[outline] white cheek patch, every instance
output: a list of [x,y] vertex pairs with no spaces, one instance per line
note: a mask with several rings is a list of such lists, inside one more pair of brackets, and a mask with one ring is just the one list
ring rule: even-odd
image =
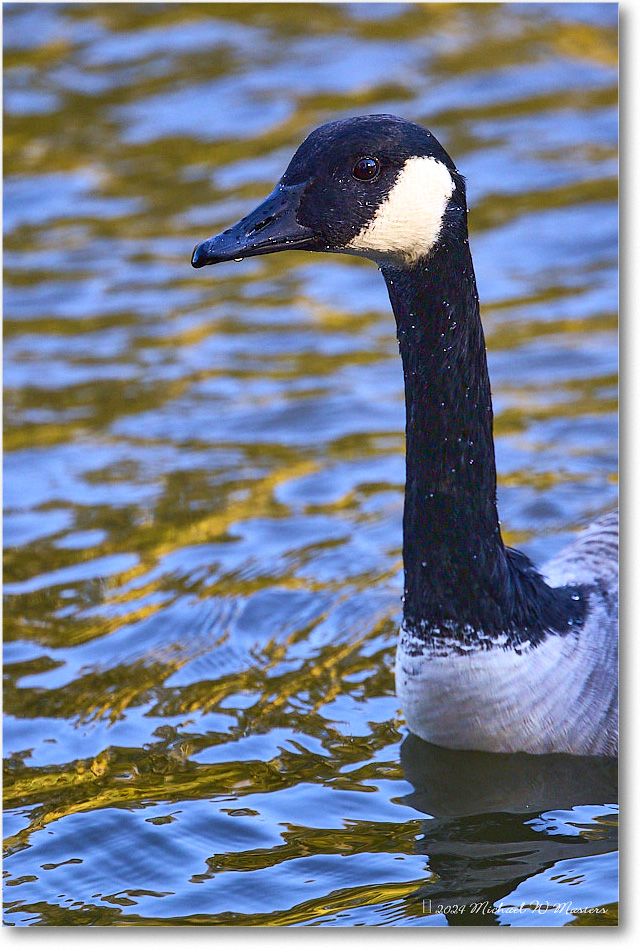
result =
[[399,258],[410,263],[426,255],[436,242],[440,232],[444,213],[455,186],[449,171],[445,165],[432,157],[412,157],[407,160],[393,188],[377,210],[373,219],[345,248],[360,253]]

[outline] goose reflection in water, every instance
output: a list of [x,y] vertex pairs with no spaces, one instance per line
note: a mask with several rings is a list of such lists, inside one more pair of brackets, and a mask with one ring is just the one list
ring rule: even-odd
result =
[[[545,755],[505,754],[451,750],[434,746],[409,733],[401,747],[401,763],[407,780],[415,790],[404,798],[404,803],[429,816],[422,824],[422,836],[417,842],[417,851],[426,854],[433,879],[407,897],[415,914],[418,901],[426,914],[444,913],[450,925],[499,926],[501,921],[502,905],[510,911],[521,902],[513,896],[517,886],[563,861],[610,853],[617,850],[617,831],[611,811],[618,798],[617,761],[607,757],[586,757],[562,754]],[[553,813],[583,806],[598,806],[583,826],[581,814],[577,821],[561,820]],[[544,916],[551,904],[532,908]],[[604,818],[598,812],[604,805]]]

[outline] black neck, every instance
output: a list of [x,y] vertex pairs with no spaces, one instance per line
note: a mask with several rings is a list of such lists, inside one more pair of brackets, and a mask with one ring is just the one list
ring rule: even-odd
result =
[[518,639],[534,636],[544,608],[546,626],[565,630],[569,609],[574,618],[579,609],[568,595],[560,605],[526,558],[506,549],[502,541],[496,505],[496,472],[492,428],[493,418],[484,339],[471,254],[465,232],[437,247],[433,255],[409,267],[382,267],[396,320],[405,381],[406,415],[406,489],[403,530],[403,553],[405,573],[404,614],[406,625],[415,628],[470,628],[490,634],[509,633]]

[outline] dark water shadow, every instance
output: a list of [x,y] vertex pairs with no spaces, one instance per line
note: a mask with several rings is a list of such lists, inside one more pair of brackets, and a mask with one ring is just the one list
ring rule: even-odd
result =
[[422,823],[423,837],[417,841],[417,851],[428,856],[430,869],[439,877],[409,895],[413,901],[422,901],[427,913],[444,911],[450,925],[499,926],[500,917],[493,907],[512,893],[518,885],[560,861],[609,853],[617,849],[617,829],[610,823],[594,820],[566,835],[550,827],[542,831],[534,820],[552,811],[566,811],[583,805],[616,805],[618,798],[618,764],[615,758],[562,755],[499,754],[442,749],[409,734],[401,745],[401,762],[405,776],[415,790],[404,799],[405,803],[430,817]]

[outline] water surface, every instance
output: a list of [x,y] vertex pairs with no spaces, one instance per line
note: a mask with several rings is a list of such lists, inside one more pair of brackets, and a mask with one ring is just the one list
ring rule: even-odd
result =
[[534,763],[448,755],[409,738],[394,694],[393,663],[402,582],[401,525],[404,479],[404,413],[401,369],[385,285],[372,263],[292,252],[194,272],[189,263],[194,244],[237,219],[271,190],[299,142],[320,122],[357,113],[394,112],[430,127],[468,178],[471,235],[494,394],[500,508],[506,540],[541,562],[616,500],[617,10],[616,4],[9,4],[4,5],[4,165],[5,923],[13,925],[157,924],[479,926],[611,925],[617,922],[616,802],[612,771],[584,760]]

